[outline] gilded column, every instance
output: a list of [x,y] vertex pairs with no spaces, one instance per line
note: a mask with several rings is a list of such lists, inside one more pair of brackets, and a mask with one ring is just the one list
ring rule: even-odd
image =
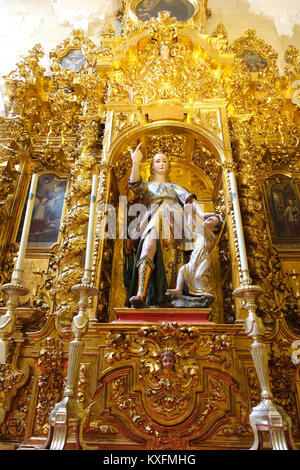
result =
[[94,252],[95,234],[95,226],[97,180],[97,176],[93,175],[90,201],[89,222],[86,249],[84,273],[80,284],[73,286],[71,290],[79,295],[78,312],[74,317],[72,323],[71,328],[74,338],[71,342],[69,347],[68,362],[67,381],[62,401],[56,404],[50,415],[50,429],[45,448],[53,450],[62,450],[73,444],[76,449],[83,448],[82,433],[83,420],[85,415],[82,403],[77,401],[77,390],[79,375],[81,357],[84,349],[84,345],[82,338],[88,331],[89,318],[86,314],[89,302],[89,298],[97,295],[97,289],[91,284],[91,274],[92,260]]
[[[105,233],[107,228],[106,223],[108,215],[108,205],[112,203],[116,215],[118,209],[115,201],[113,201],[114,195],[111,188],[111,165],[109,160],[112,137],[114,130],[114,110],[108,110],[106,114],[101,163],[99,166],[99,176],[97,208],[97,219],[94,260],[93,279],[94,284],[99,288],[99,296],[97,300],[97,305],[90,317],[90,321],[109,322],[109,310],[110,274],[108,274],[112,266],[107,261],[110,257],[112,246],[115,240],[107,237]],[[106,274],[104,274],[104,267],[106,270]]]
[[74,285],[79,284],[83,274],[82,255],[86,248],[87,226],[89,210],[89,199],[91,191],[92,175],[97,167],[99,158],[95,150],[96,145],[99,138],[99,125],[94,117],[82,117],[78,132],[81,137],[79,144],[79,154],[71,169],[71,185],[66,199],[67,209],[65,218],[62,225],[63,240],[59,249],[57,257],[58,261],[58,275],[54,285],[56,312],[59,322],[59,328],[70,326],[76,307],[71,289]]

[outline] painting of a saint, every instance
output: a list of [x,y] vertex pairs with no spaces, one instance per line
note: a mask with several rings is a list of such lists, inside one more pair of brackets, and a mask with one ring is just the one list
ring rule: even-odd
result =
[[244,50],[243,55],[243,62],[244,64],[250,72],[258,72],[265,69],[268,65],[267,60],[262,57],[255,51]]
[[[61,178],[54,174],[44,174],[39,177],[32,218],[29,234],[28,243],[34,245],[47,247],[57,242],[63,207],[64,203],[64,199],[67,181],[65,178]],[[22,215],[17,241],[19,241],[26,207],[25,207]]]
[[284,202],[282,196],[282,195],[280,191],[273,191],[272,194],[272,198],[273,218],[274,230],[277,236],[281,237],[285,235],[286,228],[285,225],[285,214],[284,216],[285,210]]
[[275,175],[274,177],[270,178],[266,181],[266,189],[267,205],[269,210],[271,234],[273,242],[278,243],[285,243],[287,244],[295,242],[299,244],[300,238],[300,210],[299,185],[295,184],[289,177],[282,175]]
[[300,237],[300,213],[299,206],[296,202],[291,196],[287,200],[287,204],[285,208],[284,214],[286,221],[289,235],[291,238],[295,238]]
[[144,22],[149,21],[152,17],[157,17],[159,12],[164,11],[169,11],[171,17],[175,17],[180,21],[186,21],[193,16],[194,12],[194,8],[192,4],[187,0],[142,0],[137,6],[135,12],[139,19]]

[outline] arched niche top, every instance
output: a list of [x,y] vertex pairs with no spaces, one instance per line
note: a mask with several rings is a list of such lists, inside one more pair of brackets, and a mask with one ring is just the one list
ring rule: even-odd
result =
[[113,164],[117,161],[119,156],[124,149],[134,146],[136,142],[141,141],[151,135],[159,134],[163,129],[167,131],[173,132],[179,135],[184,135],[192,137],[199,142],[203,143],[211,152],[217,162],[221,165],[226,161],[224,146],[222,142],[214,132],[208,127],[203,124],[199,124],[195,125],[190,123],[186,123],[175,121],[157,121],[141,126],[136,126],[119,134],[106,153],[103,157],[103,163]]
[[114,167],[121,194],[125,191],[132,164],[130,154],[130,148],[134,149],[138,143],[142,143],[141,149],[144,155],[144,159],[141,165],[141,175],[144,180],[148,180],[152,158],[157,152],[162,151],[167,154],[170,159],[170,181],[179,184],[190,191],[194,191],[201,200],[213,200],[221,180],[222,163],[224,159],[223,144],[208,128],[181,123],[159,121],[159,123],[152,123],[126,132],[113,143],[109,153],[109,164]]

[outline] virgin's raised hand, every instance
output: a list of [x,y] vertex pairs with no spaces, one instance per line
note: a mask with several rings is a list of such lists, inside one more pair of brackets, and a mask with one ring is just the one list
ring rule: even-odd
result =
[[131,148],[130,150],[131,156],[133,163],[141,163],[141,162],[143,158],[143,154],[141,150],[140,151],[141,144],[141,142],[136,148],[133,152]]

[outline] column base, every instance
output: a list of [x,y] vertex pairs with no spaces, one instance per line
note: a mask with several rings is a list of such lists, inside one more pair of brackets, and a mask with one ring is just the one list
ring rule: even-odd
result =
[[271,400],[265,399],[258,406],[254,407],[250,415],[250,424],[254,433],[254,443],[250,450],[264,450],[263,432],[267,432],[269,434],[272,450],[296,450],[293,440],[291,430],[292,425],[289,417],[281,407],[273,404]]
[[64,397],[60,402],[56,404],[50,415],[50,427],[47,440],[43,445],[22,445],[16,450],[82,450],[87,449],[82,440],[82,430],[84,419],[84,412],[80,405],[71,397]]

